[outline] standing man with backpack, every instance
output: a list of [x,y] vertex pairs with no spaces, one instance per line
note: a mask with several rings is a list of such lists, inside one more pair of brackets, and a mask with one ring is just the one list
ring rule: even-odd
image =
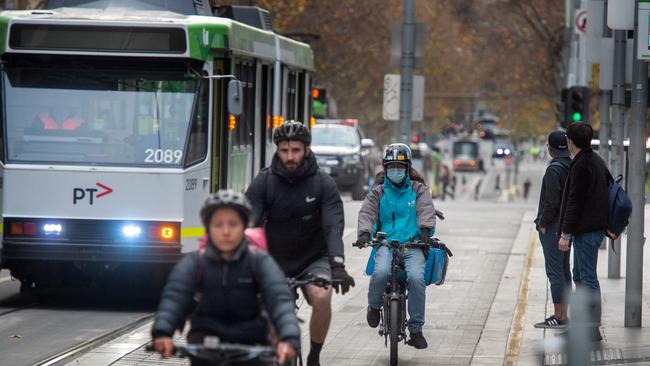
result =
[[560,233],[559,226],[560,207],[563,190],[568,174],[571,163],[570,155],[567,143],[566,133],[562,131],[554,131],[549,134],[547,146],[552,160],[546,169],[542,182],[538,210],[535,222],[544,254],[546,274],[550,283],[552,299],[554,304],[554,313],[542,322],[535,324],[535,328],[564,328],[568,325],[567,316],[567,302],[564,297],[567,286],[571,289],[570,256],[569,252],[563,252],[558,249],[557,241]]
[[[310,149],[311,137],[309,129],[300,122],[288,121],[274,130],[273,139],[277,149],[270,166],[263,169],[253,181],[246,194],[253,205],[255,226],[264,226],[267,234],[269,251],[288,277],[298,277],[309,274],[334,280],[340,282],[333,287],[344,294],[355,284],[353,278],[345,271],[343,242],[344,218],[343,204],[333,179],[319,169],[315,156]],[[305,290],[310,304],[313,308],[310,323],[311,348],[307,360],[307,366],[320,366],[319,356],[327,334],[331,319],[331,305],[332,289],[308,285]]]
[[558,244],[561,251],[568,252],[573,243],[574,257],[574,265],[573,278],[577,286],[581,286],[591,291],[590,322],[592,329],[590,335],[591,341],[598,341],[602,340],[599,328],[601,317],[601,300],[600,287],[597,275],[597,264],[599,248],[605,236],[608,225],[608,203],[609,187],[612,181],[611,176],[603,160],[590,147],[593,131],[591,125],[584,123],[572,123],[567,129],[567,137],[568,147],[573,160],[570,169],[568,178],[564,187],[560,212],[560,222],[561,234]]

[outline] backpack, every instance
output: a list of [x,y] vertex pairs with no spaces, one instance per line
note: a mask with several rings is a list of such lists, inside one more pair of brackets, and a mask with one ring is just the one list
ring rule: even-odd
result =
[[[265,229],[261,227],[257,227],[253,228],[247,228],[245,231],[245,237],[249,243],[249,248],[251,247],[259,249],[265,252],[268,252],[268,246],[267,242]],[[199,240],[199,245],[198,249],[202,251],[205,247],[207,242],[207,234],[204,234]]]
[[614,240],[616,240],[623,232],[628,224],[629,217],[632,211],[632,203],[627,193],[620,184],[623,177],[620,174],[616,179],[612,178],[611,184],[609,188],[608,199],[608,215],[607,236]]

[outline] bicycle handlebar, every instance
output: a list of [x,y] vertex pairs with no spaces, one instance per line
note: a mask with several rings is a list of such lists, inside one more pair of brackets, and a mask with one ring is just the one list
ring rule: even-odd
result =
[[430,247],[442,250],[446,252],[449,257],[453,257],[453,254],[449,248],[442,241],[437,238],[432,238],[432,242],[428,243],[423,242],[418,240],[414,241],[409,241],[402,243],[395,241],[389,242],[385,239],[381,240],[375,237],[371,242],[365,243],[353,243],[353,246],[362,249],[368,247],[380,247],[384,246],[390,248],[398,248],[402,247],[411,248],[418,248],[425,249]]
[[[192,357],[203,359],[220,360],[224,358],[228,359],[234,357],[244,360],[269,359],[274,360],[276,356],[276,350],[270,346],[259,346],[230,343],[218,343],[218,344],[207,346],[203,344],[188,344],[184,345],[174,344],[173,354],[181,358]],[[155,352],[154,346],[150,343],[144,349],[149,352]]]
[[310,275],[301,279],[295,277],[289,278],[287,280],[289,287],[293,289],[304,286],[308,285],[312,285],[323,288],[334,285],[343,283],[341,280],[336,280],[332,279],[332,280],[326,278]]

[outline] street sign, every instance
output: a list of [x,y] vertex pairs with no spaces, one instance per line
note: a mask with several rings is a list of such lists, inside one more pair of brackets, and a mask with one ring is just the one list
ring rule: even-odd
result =
[[613,30],[634,30],[635,0],[608,0],[607,19],[607,23],[609,28]]
[[[390,63],[392,67],[400,67],[402,55],[402,32],[403,24],[400,22],[394,22],[392,25],[391,39],[390,54]],[[424,53],[426,37],[426,25],[421,22],[415,22],[415,43],[414,66],[415,68],[420,69],[424,67]]]
[[587,61],[596,63],[600,62],[601,54],[600,44],[603,37],[603,29],[605,14],[605,4],[604,0],[592,0],[588,2],[587,13],[589,20],[586,27],[586,55]]
[[585,9],[581,9],[576,12],[575,23],[575,29],[577,34],[583,35],[586,33],[587,25],[587,10]]
[[[400,101],[400,94],[401,78],[399,74],[386,74],[384,80],[383,111],[383,119],[389,121],[399,121],[400,117],[399,113]],[[424,91],[424,76],[418,75],[413,75],[413,93],[412,116],[412,121],[423,121]]]
[[641,60],[650,61],[650,33],[649,29],[650,17],[650,3],[644,2],[639,2],[638,19],[638,26],[637,49],[637,58]]

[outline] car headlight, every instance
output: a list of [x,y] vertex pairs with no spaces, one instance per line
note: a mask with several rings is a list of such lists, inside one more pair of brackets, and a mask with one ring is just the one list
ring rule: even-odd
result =
[[343,164],[346,165],[355,165],[359,163],[360,163],[361,160],[359,155],[357,154],[352,154],[350,155],[346,155],[342,157]]

